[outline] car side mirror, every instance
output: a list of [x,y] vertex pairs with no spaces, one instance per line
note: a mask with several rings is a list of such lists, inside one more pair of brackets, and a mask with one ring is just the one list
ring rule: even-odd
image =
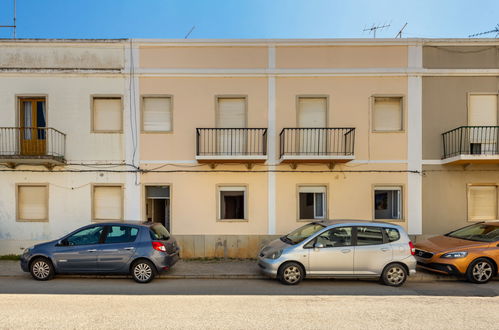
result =
[[314,246],[314,248],[318,248],[316,249],[320,248],[324,248],[324,245],[321,243],[315,243]]
[[67,239],[61,239],[63,240],[59,240],[57,244],[57,246],[67,246],[69,245],[69,241],[68,243]]

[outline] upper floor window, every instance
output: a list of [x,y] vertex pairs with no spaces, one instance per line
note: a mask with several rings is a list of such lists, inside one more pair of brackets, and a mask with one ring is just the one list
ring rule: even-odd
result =
[[172,97],[157,96],[143,97],[142,128],[144,132],[172,132]]
[[246,128],[246,97],[217,97],[217,128]]
[[123,112],[122,97],[100,97],[94,96],[92,100],[92,131],[99,133],[121,133],[123,130]]
[[327,97],[298,97],[298,127],[303,128],[322,128],[327,127]]
[[374,97],[373,104],[373,131],[378,132],[384,132],[403,131],[403,97]]

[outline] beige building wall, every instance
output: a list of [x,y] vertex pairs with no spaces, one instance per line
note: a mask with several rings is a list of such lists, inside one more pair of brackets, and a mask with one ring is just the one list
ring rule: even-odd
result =
[[499,54],[497,51],[497,43],[492,42],[488,45],[473,46],[471,45],[464,45],[440,44],[436,40],[436,45],[429,44],[423,47],[423,67],[428,68],[451,69],[480,69],[499,68]]

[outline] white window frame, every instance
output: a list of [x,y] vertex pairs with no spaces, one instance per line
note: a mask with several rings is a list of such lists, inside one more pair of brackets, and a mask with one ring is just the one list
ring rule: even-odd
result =
[[[372,197],[373,195],[372,206],[372,217],[373,221],[383,220],[388,221],[404,221],[404,215],[403,211],[404,211],[403,207],[404,193],[403,185],[377,185],[373,187]],[[380,190],[387,191],[398,191],[398,198],[397,217],[392,219],[388,218],[389,219],[381,218],[376,218],[376,191],[382,191]],[[393,209],[391,213],[393,217]],[[392,197],[392,204],[393,202],[393,195]]]
[[[298,185],[297,190],[297,220],[300,221],[323,220],[328,218],[328,209],[327,205],[328,201],[328,185],[318,184],[316,185]],[[300,193],[313,193],[314,195],[313,207],[314,213],[314,218],[310,219],[302,218],[300,216],[301,212],[300,207]],[[323,215],[322,217],[318,217],[316,213],[316,194],[323,194],[323,199],[322,201],[323,205],[322,209]]]
[[[141,132],[144,133],[173,133],[174,126],[173,119],[173,113],[174,109],[173,108],[174,104],[173,99],[173,95],[165,94],[155,94],[151,95],[147,94],[141,96]],[[170,104],[170,130],[146,130],[144,126],[145,122],[144,120],[145,106],[145,100],[149,98],[157,98],[168,99]]]
[[[248,185],[244,184],[232,184],[228,185],[222,184],[224,185],[217,185],[216,189],[216,193],[217,199],[216,197],[217,209],[217,221],[222,222],[243,222],[248,221]],[[222,219],[221,214],[222,216],[222,202],[221,193],[224,191],[243,191],[244,215],[243,219]]]

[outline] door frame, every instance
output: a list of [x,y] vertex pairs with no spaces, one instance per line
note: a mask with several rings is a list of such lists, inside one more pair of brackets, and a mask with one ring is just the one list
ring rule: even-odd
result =
[[[22,94],[15,94],[15,120],[18,128],[22,127],[21,122],[21,106],[22,102],[27,100],[34,101],[38,101],[45,100],[45,128],[49,128],[48,114],[49,116],[48,105],[48,94],[30,93],[24,93]],[[20,130],[16,132],[16,138],[17,142],[16,151],[22,154],[22,145],[21,132]],[[43,155],[47,154],[48,143],[47,139],[48,133],[45,129],[45,134],[46,138],[45,140],[45,147],[42,154]]]
[[173,201],[172,203],[173,197],[173,184],[171,183],[167,183],[161,182],[163,183],[142,183],[141,200],[141,216],[143,221],[147,221],[147,207],[145,201],[146,203],[147,196],[146,191],[146,187],[153,186],[168,186],[170,195],[169,200],[170,200],[169,207],[169,213],[170,233],[172,232],[173,224],[173,220],[172,222],[173,216],[173,206],[172,208]]

